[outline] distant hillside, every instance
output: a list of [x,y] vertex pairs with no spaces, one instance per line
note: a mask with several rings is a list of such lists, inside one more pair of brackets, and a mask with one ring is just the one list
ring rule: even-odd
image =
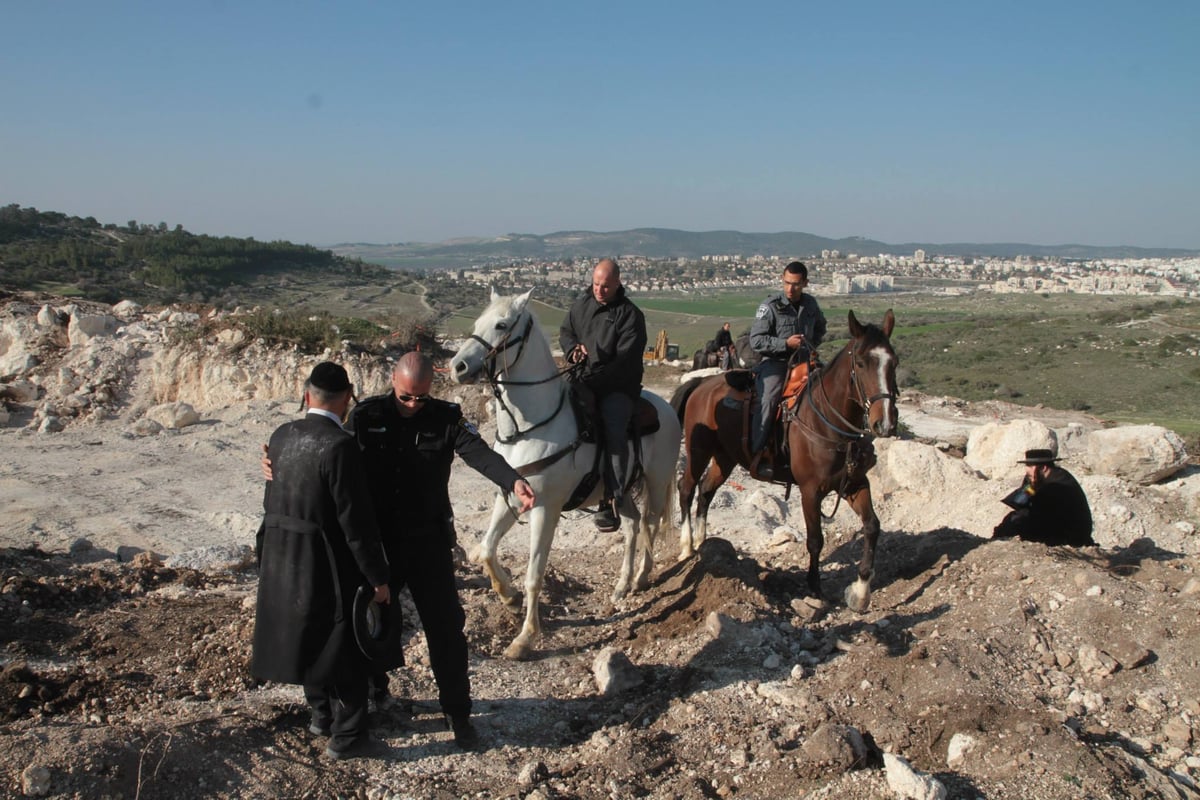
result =
[[107,302],[129,299],[141,302],[212,301],[231,287],[266,277],[320,273],[322,280],[338,274],[361,278],[385,275],[383,269],[307,245],[191,234],[179,226],[169,230],[166,224],[144,225],[132,220],[124,225],[102,224],[93,217],[83,218],[11,204],[0,208],[0,285],[13,289],[45,291]]
[[563,231],[544,235],[514,234],[499,237],[456,239],[438,243],[405,243],[383,244],[348,243],[331,246],[334,253],[392,267],[419,269],[457,267],[508,259],[539,259],[594,258],[606,255],[639,255],[652,258],[697,258],[705,254],[755,255],[808,257],[829,250],[866,255],[885,253],[905,254],[921,248],[932,254],[1007,257],[1025,254],[1080,259],[1097,258],[1164,257],[1198,255],[1200,251],[1161,248],[1103,247],[1070,244],[1049,246],[1014,243],[913,243],[891,244],[860,237],[834,239],[801,232],[749,233],[734,231],[693,232],[658,228],[642,228],[617,232]]

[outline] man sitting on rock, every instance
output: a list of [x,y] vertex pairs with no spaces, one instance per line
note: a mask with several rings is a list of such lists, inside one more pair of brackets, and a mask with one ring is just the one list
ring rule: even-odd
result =
[[1096,544],[1092,537],[1093,523],[1086,495],[1074,477],[1066,470],[1054,464],[1059,460],[1050,449],[1032,449],[1026,451],[1024,460],[1017,461],[1026,465],[1026,476],[1021,486],[1002,501],[1013,508],[993,531],[993,538],[1006,538],[1015,536],[1026,541],[1035,541],[1050,545],[1087,546]]

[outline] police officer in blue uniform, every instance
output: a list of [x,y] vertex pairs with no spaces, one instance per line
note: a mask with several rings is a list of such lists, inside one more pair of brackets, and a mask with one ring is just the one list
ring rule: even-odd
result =
[[805,263],[794,261],[787,265],[782,276],[784,290],[766,299],[758,308],[750,332],[750,348],[763,358],[756,370],[756,386],[759,402],[752,410],[751,473],[761,480],[773,480],[774,472],[770,458],[765,452],[776,411],[780,402],[789,361],[798,349],[804,350],[797,357],[804,359],[823,341],[827,327],[826,320],[815,298],[803,292],[808,283],[808,271]]

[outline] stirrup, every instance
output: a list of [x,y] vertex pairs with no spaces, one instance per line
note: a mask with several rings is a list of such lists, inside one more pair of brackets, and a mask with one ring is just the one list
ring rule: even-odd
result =
[[758,480],[772,481],[774,478],[774,473],[772,466],[769,462],[765,463],[765,450],[760,450],[753,457],[749,465],[749,471],[752,477]]
[[593,519],[594,523],[598,531],[605,533],[612,532],[618,530],[620,526],[620,518],[613,512],[611,500],[603,500]]

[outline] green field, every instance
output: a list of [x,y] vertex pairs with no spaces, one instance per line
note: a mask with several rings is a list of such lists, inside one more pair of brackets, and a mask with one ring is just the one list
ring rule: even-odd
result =
[[[944,296],[909,292],[874,295],[819,297],[830,326],[823,352],[829,357],[848,337],[847,312],[852,309],[860,321],[880,323],[886,309],[893,308],[897,321],[892,340],[900,358],[898,377],[901,387],[971,400],[1001,399],[1020,404],[1080,410],[1117,422],[1161,424],[1191,439],[1200,433],[1200,320],[1200,301],[1174,298],[1073,295],[990,295]],[[636,297],[646,315],[650,341],[663,329],[686,359],[728,319],[735,334],[748,329],[756,307],[766,294],[735,294],[687,299],[674,295]],[[535,314],[553,342],[564,311],[534,301]],[[444,321],[447,335],[467,333],[479,308]]]
[[[886,309],[893,308],[897,320],[892,340],[900,358],[898,377],[901,387],[971,400],[1001,399],[1021,404],[1087,411],[1101,418],[1125,423],[1146,422],[1164,425],[1191,439],[1200,433],[1200,301],[1190,299],[1088,295],[980,294],[949,296],[918,292],[818,297],[830,325],[823,351],[828,358],[848,336],[847,312],[852,309],[861,322],[880,322]],[[728,320],[735,335],[748,330],[755,310],[767,291],[684,297],[677,294],[652,294],[634,298],[646,315],[650,342],[663,329],[686,361]],[[414,317],[433,318],[419,294],[386,286],[330,285],[307,285],[300,306],[385,322]],[[448,337],[460,337],[470,332],[481,305],[438,320],[438,328]],[[530,306],[553,344],[565,311],[534,299]]]

